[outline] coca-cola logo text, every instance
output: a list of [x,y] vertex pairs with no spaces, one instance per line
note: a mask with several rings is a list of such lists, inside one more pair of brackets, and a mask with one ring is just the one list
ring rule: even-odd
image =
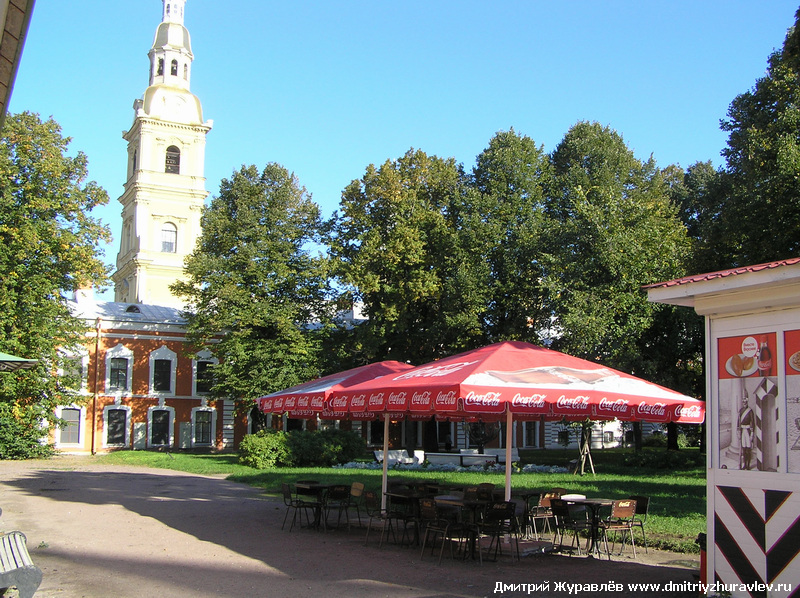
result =
[[394,380],[401,380],[417,378],[426,378],[446,376],[452,373],[460,370],[472,364],[477,363],[476,360],[471,362],[460,362],[443,365],[433,365],[409,371],[394,378]]
[[369,396],[367,403],[370,407],[375,406],[379,406],[383,405],[384,401],[384,393],[374,393]]
[[628,411],[628,407],[629,401],[624,399],[610,400],[604,397],[599,401],[598,408],[599,411],[605,411],[615,413],[623,413]]
[[465,405],[496,406],[500,404],[500,393],[490,391],[482,394],[471,392],[465,397]]
[[675,410],[675,416],[687,419],[698,419],[702,417],[702,411],[700,405],[694,405],[688,406],[678,405]]
[[[337,397],[331,400],[331,407],[335,410],[346,410],[347,406],[347,399],[343,397]],[[363,395],[361,395],[362,400],[361,405],[363,407]]]
[[457,393],[454,391],[450,391],[446,392],[439,392],[435,400],[435,405],[441,407],[453,406],[456,405],[457,399]]
[[578,410],[588,409],[589,405],[589,398],[584,396],[579,396],[571,398],[562,395],[556,402],[557,406],[558,407],[563,409]]
[[388,406],[396,406],[398,405],[403,406],[406,404],[407,392],[393,392],[389,394],[388,401]]
[[662,417],[666,415],[666,403],[653,403],[652,405],[645,402],[640,402],[637,408],[637,412],[641,414],[645,414],[653,416]]
[[412,394],[411,403],[413,405],[430,405],[431,393],[428,391],[424,391],[422,392],[415,392]]
[[512,405],[529,408],[541,408],[545,407],[545,403],[546,395],[540,394],[536,394],[528,396],[524,396],[518,393],[512,398]]

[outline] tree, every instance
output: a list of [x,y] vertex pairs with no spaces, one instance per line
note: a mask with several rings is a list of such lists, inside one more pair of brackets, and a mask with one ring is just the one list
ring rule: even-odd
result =
[[717,219],[707,223],[714,231],[715,244],[713,250],[722,257],[725,267],[735,267],[797,256],[800,252],[800,102],[800,12],[798,9],[794,26],[789,30],[782,48],[769,57],[766,75],[757,80],[753,89],[737,96],[730,105],[727,119],[722,121],[721,128],[729,134],[727,148],[722,152],[727,164],[724,175],[727,187],[724,208]]
[[520,340],[542,344],[550,325],[550,314],[545,301],[545,292],[541,285],[543,271],[539,256],[544,236],[544,215],[545,195],[551,169],[548,155],[528,137],[519,135],[513,130],[495,134],[487,147],[477,158],[472,181],[477,193],[473,198],[465,226],[474,241],[473,254],[483,256],[489,276],[489,296],[484,320],[487,340]]
[[[6,118],[0,149],[0,351],[41,360],[34,369],[0,375],[0,458],[21,458],[41,454],[40,440],[47,432],[47,424],[55,422],[55,407],[79,401],[77,377],[69,366],[68,355],[79,348],[85,329],[84,322],[70,314],[65,296],[87,285],[101,286],[107,282],[108,270],[97,255],[97,244],[110,238],[109,230],[89,214],[93,208],[107,203],[108,195],[94,182],[86,181],[88,160],[81,151],[71,158],[67,154],[70,138],[61,136],[61,127],[52,119],[42,122],[37,115],[26,112]],[[55,376],[60,370],[74,375]]]
[[424,152],[411,150],[399,159],[379,166],[369,165],[363,177],[349,184],[343,194],[340,213],[336,213],[331,223],[330,249],[339,279],[356,301],[362,302],[367,321],[353,331],[351,346],[366,362],[383,359],[420,363],[474,347],[481,342],[482,326],[480,315],[485,298],[480,258],[467,251],[463,236],[465,230],[456,223],[464,202],[464,175],[453,160],[427,156]]
[[642,286],[684,274],[690,246],[685,227],[679,220],[677,208],[671,200],[662,175],[652,159],[642,162],[636,159],[616,132],[596,123],[581,122],[572,127],[552,155],[554,176],[546,210],[550,224],[546,262],[545,284],[549,292],[549,299],[560,335],[553,341],[554,348],[634,373],[642,368],[641,340],[650,334],[655,314],[664,307],[648,302]]
[[256,397],[312,379],[318,375],[319,327],[324,327],[329,309],[327,299],[328,284],[326,259],[312,252],[312,244],[317,242],[321,227],[320,210],[293,174],[278,164],[270,163],[260,173],[255,166],[243,167],[221,183],[219,196],[213,198],[202,217],[202,234],[195,250],[186,260],[187,282],[174,283],[171,290],[188,300],[188,329],[190,337],[197,345],[205,345],[220,362],[215,368],[212,396],[235,399],[242,410],[251,408]]

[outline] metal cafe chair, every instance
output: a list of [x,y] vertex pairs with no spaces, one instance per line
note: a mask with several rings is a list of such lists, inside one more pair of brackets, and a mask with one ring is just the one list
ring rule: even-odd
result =
[[633,527],[637,527],[641,530],[643,538],[643,542],[647,553],[648,550],[644,526],[648,515],[650,498],[646,496],[635,495],[628,497],[636,501],[636,513],[633,520]]
[[336,527],[338,528],[341,522],[342,514],[344,514],[349,530],[349,513],[351,493],[350,487],[346,485],[334,485],[327,492],[324,502],[326,529],[327,527],[327,522],[331,512],[336,511],[337,515]]
[[480,527],[481,533],[490,537],[490,542],[487,548],[487,557],[491,550],[494,544],[494,558],[497,559],[498,553],[502,553],[501,543],[504,536],[509,535],[513,536],[515,541],[517,560],[520,560],[519,537],[519,526],[516,514],[517,503],[511,501],[500,501],[491,504],[485,512],[484,519]]
[[542,534],[546,530],[551,532],[550,523],[554,516],[551,507],[551,500],[554,498],[559,498],[560,495],[551,491],[539,495],[537,503],[528,509],[528,522],[535,539],[540,541],[540,535],[537,525],[538,520],[542,522]]
[[556,543],[556,539],[560,537],[560,543],[563,544],[565,534],[572,532],[573,538],[570,548],[570,554],[572,554],[572,548],[577,545],[578,554],[581,555],[580,541],[577,536],[583,532],[591,532],[592,524],[588,518],[585,506],[582,511],[572,510],[567,502],[559,498],[554,498],[549,501],[556,524],[556,533],[554,537],[554,544]]
[[372,491],[364,491],[364,500],[365,512],[368,519],[367,531],[364,544],[367,545],[370,532],[372,528],[373,522],[379,522],[381,527],[381,536],[379,546],[382,546],[384,535],[387,529],[394,535],[394,531],[391,527],[391,521],[388,517],[386,512],[381,508],[381,504],[376,493]]
[[[302,524],[302,511],[306,512],[307,523],[310,524],[310,519],[308,515],[308,510],[315,511],[316,507],[316,503],[310,503],[292,494],[291,487],[286,483],[282,483],[282,494],[284,502],[287,508],[281,529],[284,529],[286,521],[290,512],[293,512],[293,515],[289,531],[292,531],[294,525],[297,519],[299,513],[301,519],[300,524]],[[315,521],[316,519],[316,512],[315,513]]]
[[[633,533],[633,524],[636,511],[636,501],[632,499],[624,499],[620,500],[615,500],[612,506],[611,514],[608,519],[600,522],[600,530],[603,535],[604,543],[607,555],[610,561],[611,555],[608,544],[608,532],[623,532],[623,537],[621,544],[620,555],[625,544],[624,535],[626,531],[630,536],[634,559],[636,556],[636,551]],[[615,536],[614,545],[616,541],[616,534]]]
[[[355,511],[357,517],[359,528],[361,525],[361,511],[364,489],[365,487],[363,483],[359,482],[352,482],[350,490],[350,499],[349,508]],[[349,516],[348,518],[348,532],[350,527]]]
[[[431,498],[421,498],[419,501],[419,521],[422,528],[424,528],[420,560],[423,556],[428,538],[431,537],[431,553],[433,554],[437,536],[441,536],[441,544],[439,555],[438,563],[440,565],[445,543],[450,540],[454,539],[453,530],[459,530],[458,525],[441,516],[435,500]],[[453,558],[453,549],[452,542],[450,542],[450,548],[451,558]]]

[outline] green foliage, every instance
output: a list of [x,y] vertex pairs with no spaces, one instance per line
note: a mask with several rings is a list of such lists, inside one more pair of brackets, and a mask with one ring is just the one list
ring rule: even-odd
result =
[[679,451],[659,450],[657,451],[638,451],[625,456],[624,461],[625,465],[642,468],[675,470],[688,469],[702,465],[705,461],[705,455],[696,451]]
[[239,447],[239,462],[257,469],[263,469],[275,467],[300,467],[329,466],[353,461],[364,454],[366,445],[360,436],[351,432],[336,430],[310,431],[291,431],[287,433],[273,430],[263,430],[256,433],[245,436]]
[[800,194],[797,183],[800,172],[800,60],[800,12],[798,9],[794,26],[789,29],[782,48],[770,55],[765,76],[757,80],[752,89],[737,96],[730,105],[727,120],[722,122],[722,129],[729,134],[727,146],[722,153],[727,163],[717,203],[722,208],[709,214],[708,226],[718,243],[714,246],[724,267],[741,266],[797,256],[800,252]]
[[422,152],[411,150],[399,159],[379,166],[369,165],[362,179],[353,181],[343,192],[340,213],[334,215],[329,243],[338,278],[355,299],[362,301],[368,321],[356,328],[348,340],[350,352],[362,355],[365,362],[388,358],[419,363],[480,345],[482,326],[480,313],[486,300],[480,258],[469,251],[462,238],[466,230],[457,223],[458,208],[464,200],[464,175],[453,160],[429,156]]
[[328,279],[325,259],[308,249],[317,240],[321,227],[319,209],[294,176],[281,166],[270,163],[260,172],[253,166],[245,167],[220,183],[220,193],[202,214],[202,234],[197,247],[185,264],[189,280],[172,285],[173,290],[189,302],[188,327],[190,337],[198,344],[205,344],[220,362],[214,369],[213,397],[234,397],[240,408],[250,408],[256,397],[313,379],[318,375],[319,333],[307,326],[311,322],[325,324],[328,307],[326,302]]
[[[107,269],[97,255],[97,245],[110,237],[108,229],[90,215],[90,210],[108,202],[107,193],[93,182],[86,182],[87,158],[81,151],[74,157],[66,156],[70,139],[62,136],[60,126],[52,120],[42,122],[36,114],[24,113],[7,117],[0,142],[0,350],[23,357],[38,359],[39,363],[34,369],[0,374],[0,402],[8,406],[3,415],[4,431],[0,453],[7,456],[41,456],[38,440],[46,435],[48,423],[54,423],[55,406],[77,402],[77,378],[69,365],[69,357],[81,343],[85,327],[83,321],[72,316],[65,296],[87,284],[101,286],[107,282]],[[64,376],[53,376],[56,371],[66,372]]]
[[25,414],[17,414],[10,403],[0,402],[0,460],[42,458],[50,457],[54,452],[53,446],[42,442],[42,432],[37,421],[26,421]]
[[541,344],[545,339],[542,333],[550,328],[550,312],[547,306],[545,289],[541,285],[543,270],[540,256],[543,240],[548,235],[543,214],[546,190],[551,178],[550,159],[529,137],[519,135],[512,130],[507,132],[499,132],[490,140],[489,145],[476,159],[472,182],[475,192],[468,196],[469,204],[464,209],[463,226],[467,229],[472,253],[482,257],[487,273],[488,301],[483,317],[487,340],[521,340]]
[[293,465],[287,438],[287,434],[281,431],[266,429],[245,436],[240,443],[238,451],[240,463],[257,469],[265,469],[280,466],[289,466]]
[[553,348],[635,373],[641,366],[640,339],[648,337],[656,313],[664,308],[648,301],[641,286],[684,274],[690,248],[689,240],[661,173],[652,160],[642,162],[636,159],[619,134],[596,123],[583,122],[572,127],[552,155],[554,174],[547,202],[548,242],[544,282],[560,334],[553,342]]

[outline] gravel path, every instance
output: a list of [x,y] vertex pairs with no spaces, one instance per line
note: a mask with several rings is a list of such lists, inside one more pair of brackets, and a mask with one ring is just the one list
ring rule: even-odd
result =
[[[260,490],[212,476],[199,476],[166,470],[96,465],[91,456],[61,456],[45,461],[0,461],[0,530],[18,529],[26,533],[32,558],[45,574],[36,598],[115,598],[224,596],[234,598],[285,596],[386,597],[471,597],[564,596],[570,595],[605,596],[697,596],[693,591],[630,591],[628,583],[684,584],[693,582],[698,558],[651,550],[647,556],[642,550],[635,561],[628,555],[611,560],[553,555],[525,556],[519,563],[507,557],[482,565],[444,558],[440,567],[427,553],[422,561],[418,550],[390,545],[377,549],[377,535],[364,547],[364,530],[318,532],[306,530],[281,531],[285,509],[281,500],[264,496]],[[624,591],[592,592],[588,584],[622,584]]]

